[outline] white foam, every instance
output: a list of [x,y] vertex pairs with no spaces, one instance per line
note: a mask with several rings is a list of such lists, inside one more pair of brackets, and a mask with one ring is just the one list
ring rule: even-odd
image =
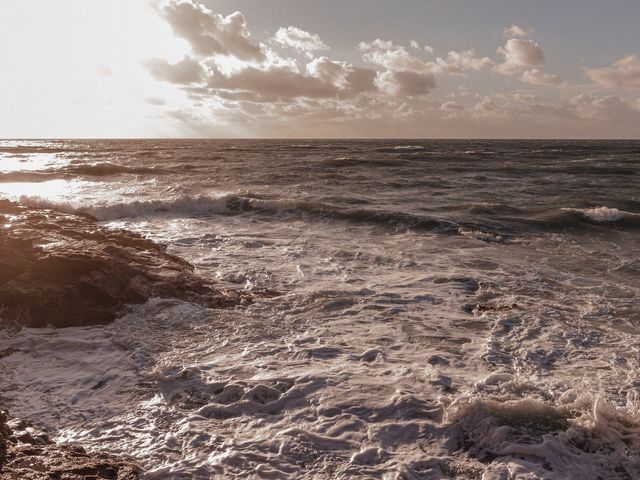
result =
[[216,197],[202,195],[194,196],[184,196],[167,200],[141,200],[90,205],[82,205],[75,202],[59,202],[36,196],[21,196],[18,201],[25,205],[40,208],[49,208],[72,214],[87,214],[103,221],[131,217],[138,217],[166,213],[181,213],[191,215],[199,215],[228,212],[229,208],[229,203],[238,197],[232,194],[222,193]]
[[595,208],[580,210],[585,216],[597,222],[611,222],[618,221],[622,219],[627,215],[634,215],[630,213],[620,210],[616,208],[612,208],[604,206],[595,207]]
[[421,145],[401,145],[399,146],[394,146],[393,149],[396,150],[425,150],[425,147]]

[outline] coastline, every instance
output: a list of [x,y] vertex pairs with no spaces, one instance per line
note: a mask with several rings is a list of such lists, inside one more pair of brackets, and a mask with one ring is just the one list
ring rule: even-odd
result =
[[[219,288],[210,280],[199,275],[191,263],[166,253],[167,248],[126,230],[108,230],[97,225],[92,217],[85,215],[71,215],[49,209],[28,207],[8,200],[0,200],[0,328],[16,331],[22,328],[51,328],[82,327],[109,323],[126,313],[130,306],[147,302],[150,298],[172,298],[196,303],[208,308],[223,308],[249,304],[256,294]],[[74,443],[57,444],[48,435],[25,420],[11,417],[0,405],[0,473],[3,478],[27,479],[46,478],[82,479],[86,478],[132,480],[139,478],[141,470],[135,463],[117,456],[98,452],[87,453],[81,445]],[[0,352],[0,358],[15,353],[11,348]]]

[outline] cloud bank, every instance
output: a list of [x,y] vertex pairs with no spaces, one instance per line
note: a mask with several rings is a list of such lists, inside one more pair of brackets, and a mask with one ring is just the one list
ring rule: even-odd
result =
[[589,78],[601,86],[608,88],[620,88],[632,90],[640,90],[640,59],[635,55],[629,55],[611,64],[611,66],[602,68],[587,68],[586,73]]
[[[242,12],[221,15],[192,0],[169,0],[157,5],[158,15],[169,24],[174,35],[188,42],[190,52],[180,60],[172,63],[162,58],[149,58],[144,64],[152,78],[174,85],[186,95],[186,102],[179,106],[167,105],[155,97],[151,103],[166,110],[170,118],[191,135],[211,136],[232,131],[241,136],[311,136],[500,137],[561,136],[586,136],[607,130],[625,136],[640,133],[640,102],[620,95],[603,95],[596,92],[576,94],[562,77],[545,70],[546,56],[542,46],[530,37],[535,30],[513,24],[503,31],[509,38],[491,56],[476,53],[474,46],[437,55],[432,47],[413,40],[407,46],[382,38],[361,41],[353,49],[361,61],[349,62],[332,56],[329,44],[317,34],[291,25],[279,27],[263,41],[254,39]],[[633,54],[606,67],[585,69],[584,73],[599,89],[640,90],[640,60]],[[507,81],[518,84],[502,93],[473,91],[475,83],[492,77],[492,85]],[[557,92],[553,98],[542,95],[542,91]]]

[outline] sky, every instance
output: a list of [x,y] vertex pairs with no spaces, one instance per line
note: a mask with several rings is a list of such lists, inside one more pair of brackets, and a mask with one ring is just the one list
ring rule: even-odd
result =
[[640,1],[634,0],[597,1],[593,0],[341,0],[56,0],[0,0],[0,138],[250,137],[263,138],[640,138]]

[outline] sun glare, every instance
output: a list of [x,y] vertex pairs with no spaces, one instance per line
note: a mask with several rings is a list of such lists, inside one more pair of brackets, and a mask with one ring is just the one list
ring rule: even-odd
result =
[[31,1],[3,3],[3,13],[0,17],[0,56],[3,60],[3,69],[13,75],[0,75],[0,90],[3,94],[3,114],[0,118],[0,129],[5,136],[25,137],[52,136],[70,137],[87,136],[143,136],[151,134],[147,127],[155,112],[155,106],[144,103],[147,96],[169,100],[180,97],[173,89],[152,80],[143,66],[144,61],[155,56],[180,59],[186,49],[185,45],[171,34],[169,27],[160,20],[145,1],[127,1],[91,2],[71,0],[62,2]]

